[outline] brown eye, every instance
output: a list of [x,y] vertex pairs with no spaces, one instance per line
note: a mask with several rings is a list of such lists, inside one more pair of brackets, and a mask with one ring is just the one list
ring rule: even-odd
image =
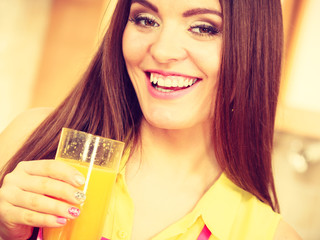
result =
[[199,32],[202,33],[212,33],[212,30],[208,28],[204,27],[199,27]]
[[132,22],[137,25],[143,27],[158,27],[159,25],[154,18],[153,18],[149,16],[148,16],[139,15],[129,19],[130,22]]
[[191,32],[198,35],[205,35],[209,36],[218,34],[221,31],[215,27],[211,25],[203,24],[199,24],[201,25],[195,25],[190,27],[189,30]]
[[156,24],[156,22],[150,19],[144,19],[143,21],[143,25],[148,26],[155,26]]

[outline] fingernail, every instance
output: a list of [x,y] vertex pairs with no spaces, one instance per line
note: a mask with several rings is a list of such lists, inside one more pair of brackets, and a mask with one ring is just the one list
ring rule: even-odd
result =
[[61,217],[57,217],[56,222],[63,225],[66,224],[67,220],[66,218]]
[[80,213],[80,210],[79,209],[74,207],[71,207],[68,209],[68,213],[73,217],[78,217]]
[[76,183],[79,185],[83,185],[85,182],[85,178],[81,175],[76,175],[75,178]]
[[78,191],[80,192],[76,192],[75,195],[75,197],[78,201],[83,202],[85,201],[86,197],[86,195],[82,192]]

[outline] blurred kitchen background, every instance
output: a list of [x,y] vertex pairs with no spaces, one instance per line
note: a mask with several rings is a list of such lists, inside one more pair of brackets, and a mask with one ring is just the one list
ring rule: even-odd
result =
[[[0,0],[0,132],[20,113],[29,108],[42,107],[56,107],[76,83],[86,67],[95,51],[101,39],[114,4],[116,0],[58,0]],[[304,240],[320,240],[320,26],[320,0],[283,0],[283,7],[285,31],[285,51],[280,101],[277,116],[275,140],[274,161],[275,178],[283,217],[288,222],[297,230]]]

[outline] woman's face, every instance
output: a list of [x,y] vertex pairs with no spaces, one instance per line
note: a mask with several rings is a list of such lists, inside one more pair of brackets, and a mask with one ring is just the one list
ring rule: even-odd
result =
[[132,0],[129,18],[123,37],[123,52],[128,72],[134,87],[145,119],[153,126],[166,129],[180,129],[187,128],[204,123],[212,118],[215,99],[218,75],[221,61],[222,33],[221,35],[222,24],[221,7],[218,0]]

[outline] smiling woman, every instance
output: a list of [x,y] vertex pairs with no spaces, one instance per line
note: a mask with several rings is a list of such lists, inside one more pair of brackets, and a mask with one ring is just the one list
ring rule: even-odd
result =
[[[109,27],[95,57],[81,81],[61,105],[46,118],[11,159],[1,159],[5,166],[1,172],[0,205],[0,237],[7,239],[27,239],[36,228],[64,226],[66,219],[74,219],[68,212],[64,201],[71,191],[77,191],[73,183],[76,179],[74,169],[63,168],[54,161],[37,161],[41,159],[52,159],[56,151],[60,131],[63,126],[127,142],[127,148],[123,157],[109,211],[106,216],[102,239],[164,240],[199,239],[242,240],[300,239],[293,230],[281,220],[273,179],[271,160],[274,120],[280,76],[282,44],[282,21],[280,1],[258,0],[247,1],[207,0],[132,0],[119,0]],[[41,112],[34,112],[19,119],[5,132],[0,141],[15,145],[15,133],[26,136],[28,131],[23,128],[23,120],[27,118],[39,121]],[[61,189],[49,195],[36,184],[50,178],[52,189]],[[40,189],[35,193],[27,189]]]
[[128,23],[125,29],[123,37],[123,51],[128,73],[134,87],[145,119],[152,125],[168,129],[178,129],[190,127],[209,120],[213,115],[214,98],[220,65],[222,40],[222,35],[219,29],[222,27],[221,8],[218,1],[201,1],[196,4],[191,1],[187,3],[179,1],[166,5],[166,1],[156,4],[146,1],[134,1],[131,6]]

